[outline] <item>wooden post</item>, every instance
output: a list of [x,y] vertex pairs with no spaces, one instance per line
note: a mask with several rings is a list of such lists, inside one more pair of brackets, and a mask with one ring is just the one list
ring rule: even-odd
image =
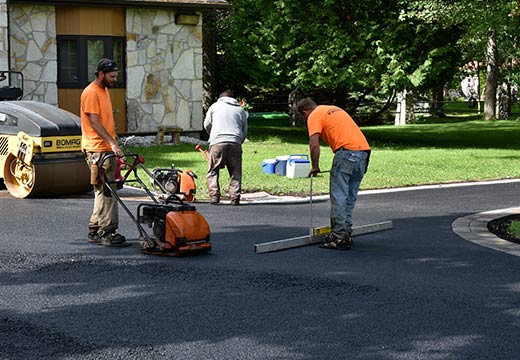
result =
[[402,125],[406,125],[406,113],[407,109],[406,102],[406,90],[404,90],[404,91],[398,94],[397,97],[397,105],[395,119],[395,125],[398,126]]
[[172,135],[172,143],[177,145],[180,144],[180,135],[182,131],[182,129],[181,128],[173,127],[159,127],[158,131],[156,135],[155,143],[158,144],[164,144],[164,137],[167,133]]

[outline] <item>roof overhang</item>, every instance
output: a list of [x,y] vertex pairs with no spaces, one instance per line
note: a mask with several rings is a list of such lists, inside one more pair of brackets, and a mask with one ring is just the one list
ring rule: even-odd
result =
[[[201,9],[224,9],[228,8],[232,5],[224,0],[146,0],[47,0],[44,5],[91,5],[135,7],[159,7]],[[9,3],[42,5],[42,1],[34,0],[8,0]]]

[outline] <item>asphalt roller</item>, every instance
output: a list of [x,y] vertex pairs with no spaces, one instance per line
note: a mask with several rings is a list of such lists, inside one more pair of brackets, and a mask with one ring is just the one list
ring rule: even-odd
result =
[[49,104],[33,101],[0,101],[0,177],[11,195],[18,198],[39,197],[84,193],[91,190],[89,170],[84,158],[81,147],[81,122],[79,117],[69,112]]

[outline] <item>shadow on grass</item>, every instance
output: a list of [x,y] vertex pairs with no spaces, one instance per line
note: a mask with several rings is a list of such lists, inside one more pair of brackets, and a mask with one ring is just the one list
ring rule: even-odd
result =
[[[520,121],[515,120],[484,121],[458,117],[450,118],[427,118],[427,123],[402,126],[387,125],[381,126],[365,127],[361,128],[373,148],[393,148],[397,150],[421,147],[449,148],[481,148],[514,149],[520,148]],[[285,120],[250,120],[249,125],[248,140],[254,142],[267,142],[271,139],[276,139],[277,143],[294,144],[308,144],[308,135],[306,127],[294,128],[290,127]],[[131,149],[145,157],[175,159],[175,154],[186,154],[198,152],[193,144],[182,144],[178,145],[154,146],[146,148],[133,148]],[[193,160],[181,160],[174,162],[179,166],[189,166]]]
[[[399,127],[392,125],[368,127],[362,127],[363,131],[372,147],[389,147],[400,149],[423,147],[452,148],[487,148],[516,149],[520,148],[518,140],[520,136],[520,122],[516,120],[484,121],[468,120],[457,118],[440,121],[444,119],[434,119],[424,124],[413,124]],[[258,125],[256,121],[250,128],[248,137],[250,141],[260,142],[275,138],[281,143],[294,144],[308,144],[307,128],[293,128],[286,126],[268,126]]]
[[366,128],[362,129],[372,146],[377,147],[409,148],[420,147],[455,148],[485,148],[508,149],[516,149],[520,148],[518,141],[520,134],[520,121],[468,121],[462,122],[435,124],[409,125],[400,127],[388,126]]
[[150,170],[159,166],[163,167],[173,165],[178,169],[186,169],[193,168],[195,163],[201,163],[206,164],[206,161],[203,157],[202,153],[195,149],[195,145],[191,144],[182,144],[178,145],[154,145],[147,147],[131,147],[130,149],[132,153],[140,154],[145,160],[144,166]]

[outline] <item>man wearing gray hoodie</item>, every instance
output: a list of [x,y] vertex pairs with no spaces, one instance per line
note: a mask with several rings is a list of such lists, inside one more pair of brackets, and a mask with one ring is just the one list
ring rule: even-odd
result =
[[247,114],[240,104],[233,96],[230,90],[226,90],[221,93],[218,100],[210,106],[205,117],[204,126],[209,135],[208,164],[208,171],[206,177],[211,204],[218,204],[220,200],[219,170],[226,167],[230,176],[229,193],[231,205],[240,205],[242,169],[242,144],[245,140],[247,135]]

